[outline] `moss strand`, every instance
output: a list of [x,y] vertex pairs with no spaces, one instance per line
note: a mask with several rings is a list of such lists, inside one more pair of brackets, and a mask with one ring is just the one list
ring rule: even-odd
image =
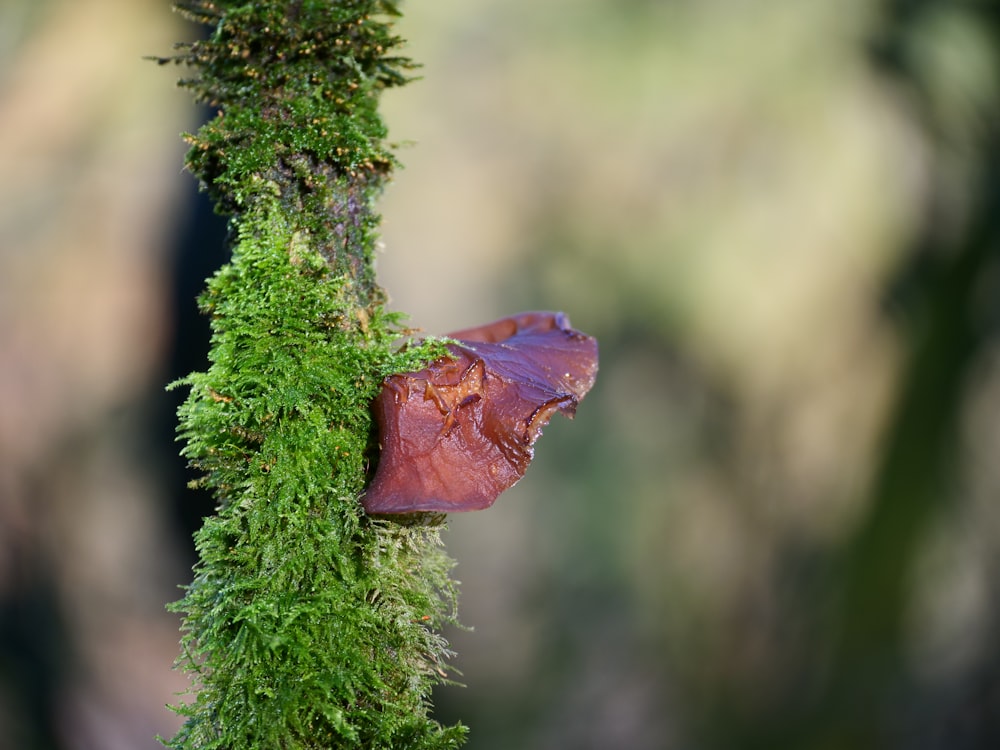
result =
[[233,259],[214,275],[200,301],[214,329],[209,367],[178,382],[191,390],[179,413],[183,455],[201,472],[198,483],[214,491],[219,509],[195,536],[199,557],[193,581],[174,610],[184,614],[182,666],[194,675],[193,699],[175,709],[187,720],[169,748],[455,748],[463,742],[464,726],[443,727],[429,716],[430,687],[444,679],[449,652],[437,629],[453,619],[456,593],[436,523],[389,523],[364,517],[358,501],[374,461],[370,403],[386,374],[419,368],[444,350],[433,342],[396,351],[400,320],[385,311],[372,263],[379,219],[373,205],[394,165],[376,105],[382,89],[404,83],[413,64],[394,53],[401,41],[390,32],[394,3],[369,1],[273,0],[253,3],[190,1],[177,6],[187,17],[214,28],[208,38],[182,47],[168,60],[188,65],[195,75],[181,83],[218,111],[214,119],[190,136],[187,164],[232,221]]

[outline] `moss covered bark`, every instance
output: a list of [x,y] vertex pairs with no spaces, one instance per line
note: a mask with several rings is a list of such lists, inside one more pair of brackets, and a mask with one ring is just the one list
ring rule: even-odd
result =
[[187,721],[168,746],[176,748],[443,748],[460,746],[464,727],[442,727],[429,716],[429,691],[446,673],[447,646],[437,630],[454,615],[455,592],[435,524],[384,522],[364,516],[358,500],[375,459],[369,405],[384,375],[418,368],[443,351],[432,343],[397,352],[398,321],[385,311],[372,263],[379,219],[373,205],[394,164],[377,107],[380,91],[405,82],[410,63],[394,53],[400,42],[390,31],[394,3],[369,0],[273,0],[261,2],[183,2],[179,10],[212,28],[209,38],[181,48],[171,60],[188,65],[194,76],[182,82],[218,114],[190,139],[188,165],[231,219],[232,259],[210,281],[200,305],[212,317],[213,337],[209,368],[182,381],[191,391],[179,414],[183,451],[218,499],[218,510],[195,536],[199,557],[193,581],[175,608],[184,615],[182,664],[195,677],[192,698],[178,709]]

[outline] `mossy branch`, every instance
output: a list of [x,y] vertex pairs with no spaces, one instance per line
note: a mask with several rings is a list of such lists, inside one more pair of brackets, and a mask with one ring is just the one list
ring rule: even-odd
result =
[[196,76],[181,83],[218,111],[215,118],[191,136],[187,165],[231,218],[233,259],[213,276],[200,304],[213,320],[210,368],[178,382],[191,390],[179,414],[183,452],[218,499],[218,510],[195,536],[200,561],[184,598],[172,607],[184,615],[182,665],[194,675],[194,699],[177,708],[187,722],[167,746],[175,748],[451,748],[460,746],[466,729],[441,726],[429,716],[429,689],[445,678],[449,651],[437,629],[454,618],[456,592],[436,524],[380,522],[363,515],[358,500],[375,459],[369,405],[386,374],[419,368],[445,351],[434,341],[398,351],[399,319],[385,310],[372,265],[379,218],[373,204],[395,164],[376,108],[381,90],[405,82],[412,63],[391,53],[401,44],[389,26],[396,4],[371,0],[276,0],[248,3],[204,0],[178,3],[183,14],[214,27],[209,38],[182,47],[170,60],[191,66]]

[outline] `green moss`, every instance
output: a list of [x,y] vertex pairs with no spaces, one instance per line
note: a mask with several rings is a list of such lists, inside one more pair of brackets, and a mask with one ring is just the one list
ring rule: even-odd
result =
[[379,90],[403,82],[408,61],[386,56],[397,44],[386,21],[395,8],[387,2],[196,2],[183,5],[189,15],[216,25],[211,38],[187,47],[177,60],[194,66],[199,75],[185,84],[221,112],[193,137],[188,164],[233,219],[233,258],[210,281],[200,303],[213,322],[210,367],[179,382],[191,391],[179,414],[183,452],[218,499],[218,510],[195,536],[199,557],[194,580],[174,609],[184,614],[183,666],[194,675],[194,699],[177,709],[188,721],[168,746],[179,748],[458,748],[466,729],[441,726],[429,716],[429,689],[446,675],[447,645],[436,630],[454,618],[455,590],[439,537],[439,519],[409,524],[369,519],[358,500],[375,462],[370,404],[386,374],[419,368],[447,351],[434,340],[398,350],[399,319],[387,312],[371,266],[379,219],[372,206],[393,164],[376,107]]

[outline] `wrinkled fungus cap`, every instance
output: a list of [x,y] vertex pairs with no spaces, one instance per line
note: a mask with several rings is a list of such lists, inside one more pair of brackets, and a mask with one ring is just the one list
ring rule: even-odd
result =
[[556,410],[572,418],[579,402],[593,385],[598,367],[597,340],[571,328],[566,314],[530,311],[447,335],[461,343],[447,345],[454,359],[440,358],[424,370],[387,377],[372,408],[379,428],[381,451],[377,471],[361,502],[370,514],[470,511],[490,507],[501,492],[515,484],[523,475],[533,455],[533,445]]

